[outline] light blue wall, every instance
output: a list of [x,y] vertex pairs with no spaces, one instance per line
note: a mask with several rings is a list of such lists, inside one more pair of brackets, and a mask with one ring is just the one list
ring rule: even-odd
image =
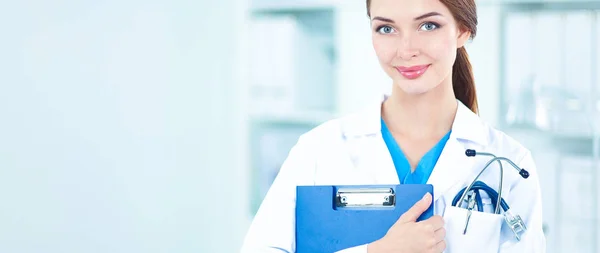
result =
[[195,1],[77,1],[73,0],[51,1],[29,0],[25,1],[1,1],[0,6],[0,187],[0,252],[236,252],[246,228],[246,201],[231,196],[246,189],[243,171],[243,130],[240,126],[243,106],[239,106],[238,46],[243,0]]

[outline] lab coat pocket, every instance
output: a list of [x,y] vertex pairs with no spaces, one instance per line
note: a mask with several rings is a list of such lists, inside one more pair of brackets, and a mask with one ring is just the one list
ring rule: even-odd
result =
[[[503,215],[481,212],[475,210],[471,211],[470,217],[467,209],[450,206],[445,208],[444,216],[446,235],[446,249],[445,253],[469,253],[474,252],[481,253],[492,252],[496,253],[499,251],[501,231],[503,220]],[[469,218],[466,234],[464,234],[466,222]]]

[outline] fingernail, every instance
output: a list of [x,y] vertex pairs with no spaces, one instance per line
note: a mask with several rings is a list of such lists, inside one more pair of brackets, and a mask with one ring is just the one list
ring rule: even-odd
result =
[[429,192],[428,192],[423,196],[422,201],[428,201],[430,196],[431,196]]

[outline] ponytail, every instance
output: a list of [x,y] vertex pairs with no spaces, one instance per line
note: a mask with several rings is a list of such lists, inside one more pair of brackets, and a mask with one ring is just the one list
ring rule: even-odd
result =
[[452,79],[454,93],[456,98],[461,101],[464,105],[468,107],[476,114],[478,114],[478,108],[476,90],[475,85],[474,78],[471,65],[468,55],[465,48],[463,46],[457,50],[456,60],[453,66]]

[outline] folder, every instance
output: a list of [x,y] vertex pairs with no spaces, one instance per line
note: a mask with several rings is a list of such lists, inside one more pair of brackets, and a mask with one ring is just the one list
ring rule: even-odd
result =
[[[428,192],[433,196],[433,186],[429,184],[404,184],[406,185],[338,186],[297,186],[296,203],[296,253],[312,253],[325,252],[330,253],[372,242],[382,238],[396,221]],[[417,221],[425,220],[433,215],[433,204],[419,217]]]

